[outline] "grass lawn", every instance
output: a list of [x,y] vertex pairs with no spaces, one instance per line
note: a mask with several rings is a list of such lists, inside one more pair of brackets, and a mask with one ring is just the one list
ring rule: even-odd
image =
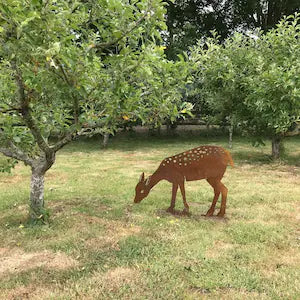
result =
[[[26,224],[30,174],[29,168],[20,163],[11,174],[0,174],[0,299],[300,299],[300,202],[300,138],[287,138],[285,158],[280,162],[274,163],[269,159],[270,143],[261,148],[253,148],[248,140],[240,138],[235,141],[232,153],[236,168],[228,168],[223,180],[229,191],[226,219],[201,217],[209,208],[213,195],[212,189],[205,180],[186,183],[187,200],[190,205],[191,216],[173,216],[164,211],[170,205],[171,185],[167,182],[160,182],[138,206],[133,204],[135,186],[142,171],[149,175],[156,169],[163,158],[202,144],[214,144],[226,147],[226,139],[219,137],[184,136],[177,138],[147,138],[143,135],[115,137],[106,151],[100,148],[101,141],[95,139],[74,142],[58,153],[56,163],[47,173],[45,187],[45,201],[51,215],[50,225],[32,226]],[[176,209],[183,209],[181,196],[178,192]]]

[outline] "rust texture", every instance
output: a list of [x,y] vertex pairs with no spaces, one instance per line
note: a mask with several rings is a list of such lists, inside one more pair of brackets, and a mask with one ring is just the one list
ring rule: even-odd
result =
[[221,181],[228,165],[234,166],[232,158],[229,152],[223,148],[218,146],[203,145],[186,151],[164,159],[154,173],[146,179],[143,172],[135,190],[136,192],[134,202],[138,203],[145,198],[156,184],[162,180],[166,180],[172,183],[172,195],[170,207],[166,210],[169,212],[174,213],[177,190],[179,186],[182,195],[184,207],[183,213],[189,213],[189,206],[186,200],[185,189],[185,181],[191,181],[205,179],[212,187],[214,191],[214,197],[211,206],[205,215],[206,216],[212,216],[215,210],[215,207],[220,194],[222,195],[221,206],[218,216],[223,217],[226,209],[227,190],[226,186]]

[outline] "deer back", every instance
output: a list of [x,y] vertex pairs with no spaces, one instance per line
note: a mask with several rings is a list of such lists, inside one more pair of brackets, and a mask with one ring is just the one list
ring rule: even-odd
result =
[[195,148],[194,148],[167,158],[162,161],[160,167],[159,167],[163,173],[165,173],[168,180],[172,181],[172,177],[177,177],[180,175],[184,177],[187,181],[198,180],[206,178],[222,178],[228,164],[233,166],[233,162],[230,153],[226,150],[221,147],[217,146],[200,146]]

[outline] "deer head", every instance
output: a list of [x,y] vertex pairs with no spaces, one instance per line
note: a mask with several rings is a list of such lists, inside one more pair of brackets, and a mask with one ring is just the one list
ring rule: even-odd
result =
[[138,184],[137,184],[135,189],[136,193],[135,194],[134,203],[138,203],[142,201],[148,195],[150,191],[150,187],[149,185],[150,181],[150,177],[149,176],[146,180],[145,177],[144,172],[143,172],[140,177]]

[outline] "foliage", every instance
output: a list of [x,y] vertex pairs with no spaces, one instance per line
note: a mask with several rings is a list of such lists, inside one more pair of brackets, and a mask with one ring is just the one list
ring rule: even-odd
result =
[[279,23],[276,29],[271,30],[265,34],[261,33],[257,35],[252,34],[248,35],[237,33],[222,44],[218,42],[217,36],[207,39],[205,44],[200,43],[192,51],[191,60],[194,70],[196,87],[201,90],[201,94],[210,104],[215,114],[219,116],[219,120],[226,118],[233,119],[234,123],[240,125],[244,132],[253,136],[259,141],[266,137],[283,136],[294,122],[298,120],[300,113],[300,88],[299,73],[300,69],[299,23],[299,14],[284,19]]
[[[116,127],[121,119],[138,118],[145,122],[160,122],[165,117],[175,113],[179,97],[175,83],[178,74],[184,75],[183,68],[164,60],[162,50],[152,42],[152,38],[158,38],[157,25],[164,29],[163,16],[164,10],[158,1],[140,1],[136,7],[123,1],[75,2],[70,5],[68,1],[48,1],[44,3],[34,1],[24,7],[21,0],[1,5],[2,24],[1,29],[1,41],[5,45],[1,52],[2,59],[1,64],[1,104],[2,142],[12,141],[25,152],[32,152],[36,142],[34,135],[22,119],[20,113],[21,109],[17,93],[19,88],[12,79],[12,62],[16,63],[24,83],[24,92],[28,99],[31,112],[44,140],[50,143],[48,139],[53,133],[63,135],[77,133],[82,126],[88,127],[90,123],[94,127]],[[124,33],[124,28],[134,27],[140,21],[141,25],[129,34]],[[100,56],[104,50],[109,51],[109,55]],[[112,46],[117,49],[115,54],[110,52]],[[112,42],[126,34],[123,40]],[[154,118],[147,116],[154,113]]]
[[6,158],[1,155],[0,158],[0,173],[6,172],[10,173],[11,171],[17,163],[17,160]]
[[[44,183],[42,177],[55,161],[55,153],[73,139],[81,135],[115,130],[122,122],[133,119],[139,119],[144,123],[159,124],[165,118],[174,118],[185,109],[178,109],[181,105],[179,89],[183,86],[187,76],[185,61],[175,63],[169,62],[164,58],[163,49],[159,46],[160,40],[159,30],[165,30],[164,15],[165,9],[160,0],[144,0],[136,2],[119,0],[113,1],[100,0],[78,1],[19,1],[11,0],[0,4],[0,41],[3,46],[0,50],[0,80],[1,84],[0,105],[0,152],[15,159],[21,160],[31,166],[33,172],[39,175],[40,185]],[[43,199],[42,194],[37,199]]]
[[240,0],[211,1],[203,0],[177,0],[173,1],[165,0],[168,4],[167,9],[167,22],[168,30],[164,36],[167,46],[166,53],[169,59],[176,59],[178,53],[182,53],[182,51],[188,51],[189,47],[196,44],[198,40],[204,37],[209,37],[212,30],[216,31],[222,41],[223,41],[237,31],[243,32],[257,28],[261,29],[265,32],[275,27],[282,17],[292,14],[299,11],[299,4],[297,0],[279,0],[275,1],[259,0],[252,0],[248,1]]

